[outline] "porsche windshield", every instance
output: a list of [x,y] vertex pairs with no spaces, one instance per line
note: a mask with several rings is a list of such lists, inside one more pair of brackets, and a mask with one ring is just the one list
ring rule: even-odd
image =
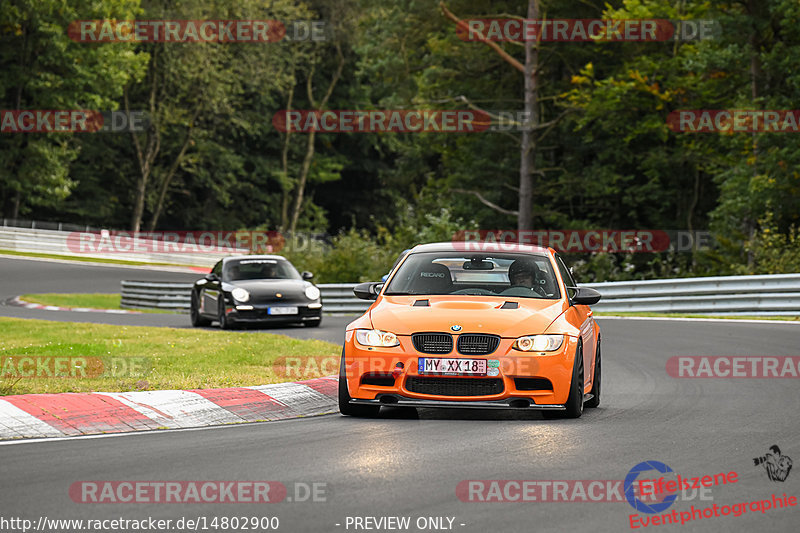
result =
[[391,280],[384,294],[388,296],[393,295],[446,295],[501,296],[556,299],[561,296],[549,258],[545,255],[502,253],[495,254],[454,252],[424,252],[410,255]]
[[258,280],[263,279],[302,279],[298,272],[288,261],[275,259],[244,259],[225,262],[223,274],[224,281]]

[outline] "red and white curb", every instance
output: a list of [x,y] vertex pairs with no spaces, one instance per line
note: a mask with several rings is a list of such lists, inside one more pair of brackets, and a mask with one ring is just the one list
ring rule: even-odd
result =
[[52,311],[65,311],[88,312],[96,312],[118,314],[142,314],[142,312],[130,310],[116,309],[85,308],[79,307],[64,307],[38,304],[25,301],[18,297],[16,297],[6,302],[10,305],[32,309],[36,309]]
[[325,377],[305,381],[258,386],[217,389],[169,390],[116,393],[106,392],[15,395],[0,398],[0,439],[58,437],[165,429],[190,428],[259,421],[267,421],[312,416],[337,412],[338,378]]

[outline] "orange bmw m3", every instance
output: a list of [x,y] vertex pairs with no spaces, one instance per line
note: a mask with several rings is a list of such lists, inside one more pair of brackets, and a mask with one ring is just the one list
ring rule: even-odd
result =
[[376,416],[381,406],[467,408],[538,409],[548,418],[580,418],[584,407],[599,406],[601,383],[600,331],[589,306],[600,300],[600,294],[593,289],[577,286],[568,268],[552,248],[503,243],[490,250],[486,244],[474,245],[481,250],[469,250],[471,243],[437,243],[415,246],[398,261],[385,283],[362,283],[353,290],[359,298],[376,300],[366,313],[347,326],[340,368],[339,387],[339,406],[341,414],[353,416]]

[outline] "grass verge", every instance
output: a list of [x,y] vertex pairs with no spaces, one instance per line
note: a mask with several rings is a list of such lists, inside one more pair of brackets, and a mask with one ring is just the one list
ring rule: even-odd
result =
[[[40,294],[25,294],[20,296],[20,299],[26,302],[52,306],[75,308],[83,308],[106,309],[116,310],[123,309],[120,304],[121,298],[121,294],[93,293],[78,293],[72,294],[50,293],[44,293]],[[167,310],[157,309],[135,309],[135,311],[147,313],[167,313],[174,314],[175,312]]]
[[742,320],[762,320],[785,321],[790,321],[795,322],[800,321],[800,316],[795,317],[787,316],[726,316],[695,314],[669,313],[641,312],[594,312],[593,315],[597,317],[610,316],[639,317],[679,318],[698,318],[719,319]]
[[[302,340],[275,334],[107,325],[9,318],[0,318],[0,395],[35,393],[213,388],[259,385],[319,377],[336,373],[342,346],[318,340]],[[89,361],[80,364],[88,371],[85,377],[64,368],[72,366],[79,357]],[[60,363],[64,378],[47,375],[46,367],[53,373]],[[103,373],[95,372],[93,362],[102,361],[105,366]],[[26,376],[22,374],[32,371],[40,375]],[[311,365],[303,365],[301,361],[312,361]],[[287,358],[295,362],[289,365]]]

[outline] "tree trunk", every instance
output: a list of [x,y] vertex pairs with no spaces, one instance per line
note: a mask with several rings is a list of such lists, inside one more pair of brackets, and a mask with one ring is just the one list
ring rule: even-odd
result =
[[12,219],[18,219],[19,215],[20,208],[21,202],[21,193],[18,189],[15,194],[13,202],[13,206],[11,216]]
[[[287,122],[287,126],[282,149],[281,158],[282,179],[281,182],[281,196],[280,231],[285,232],[289,225],[289,217],[288,210],[290,199],[291,185],[289,177],[288,160],[288,155],[292,131]],[[293,98],[296,85],[295,69],[293,62],[292,75],[292,81],[287,100],[287,113],[291,111],[293,106]]]
[[[136,184],[134,204],[131,221],[131,231],[135,233],[140,230],[144,209],[147,186],[155,159],[160,149],[160,131],[157,123],[156,108],[157,78],[156,66],[158,47],[153,50],[150,65],[151,85],[149,97],[149,103],[150,121],[147,134],[147,145],[144,151],[135,131],[130,131],[140,169],[140,173]],[[126,115],[130,116],[127,86],[123,92]]]
[[[314,149],[315,131],[312,129],[308,134],[306,155],[304,159],[296,190],[294,205],[289,230],[292,234],[295,232],[301,209],[304,196],[305,187],[310,170],[311,163],[313,159]],[[337,42],[336,47],[338,59],[338,64],[329,84],[325,94],[319,104],[316,104],[313,95],[313,80],[314,70],[313,65],[309,73],[306,84],[308,99],[312,109],[320,111],[326,108],[328,101],[342,74],[344,63],[344,58],[342,53],[340,44]]]
[[[760,60],[758,56],[759,47],[758,34],[755,27],[749,37],[749,42],[751,49],[750,68],[752,105],[756,107],[759,94],[758,85],[758,80],[761,74],[761,69]],[[748,240],[751,244],[755,236],[757,222],[755,213],[749,213],[744,222]],[[755,179],[758,174],[758,157],[759,153],[757,139],[757,133],[753,130],[752,134],[753,169],[752,174]],[[754,255],[752,251],[752,246],[749,246],[747,252],[747,265],[750,270],[754,265]],[[759,6],[754,0],[748,4],[748,11],[755,17]]]
[[155,231],[171,182],[179,167],[191,142],[192,130],[200,111],[200,106],[198,105],[191,118],[186,132],[184,141],[178,154],[174,160],[163,180],[160,187],[156,205],[148,229],[151,232]]
[[[523,127],[521,146],[518,217],[517,226],[520,231],[533,229],[533,174],[535,170],[535,131],[539,123],[538,104],[538,43],[528,39],[525,44],[524,99],[524,111],[525,123]],[[538,19],[539,9],[538,0],[529,0],[527,19]]]
[[308,133],[307,142],[307,150],[303,162],[297,188],[289,231],[292,236],[295,232],[304,197],[304,191],[315,149],[314,143],[316,131],[312,130]]

